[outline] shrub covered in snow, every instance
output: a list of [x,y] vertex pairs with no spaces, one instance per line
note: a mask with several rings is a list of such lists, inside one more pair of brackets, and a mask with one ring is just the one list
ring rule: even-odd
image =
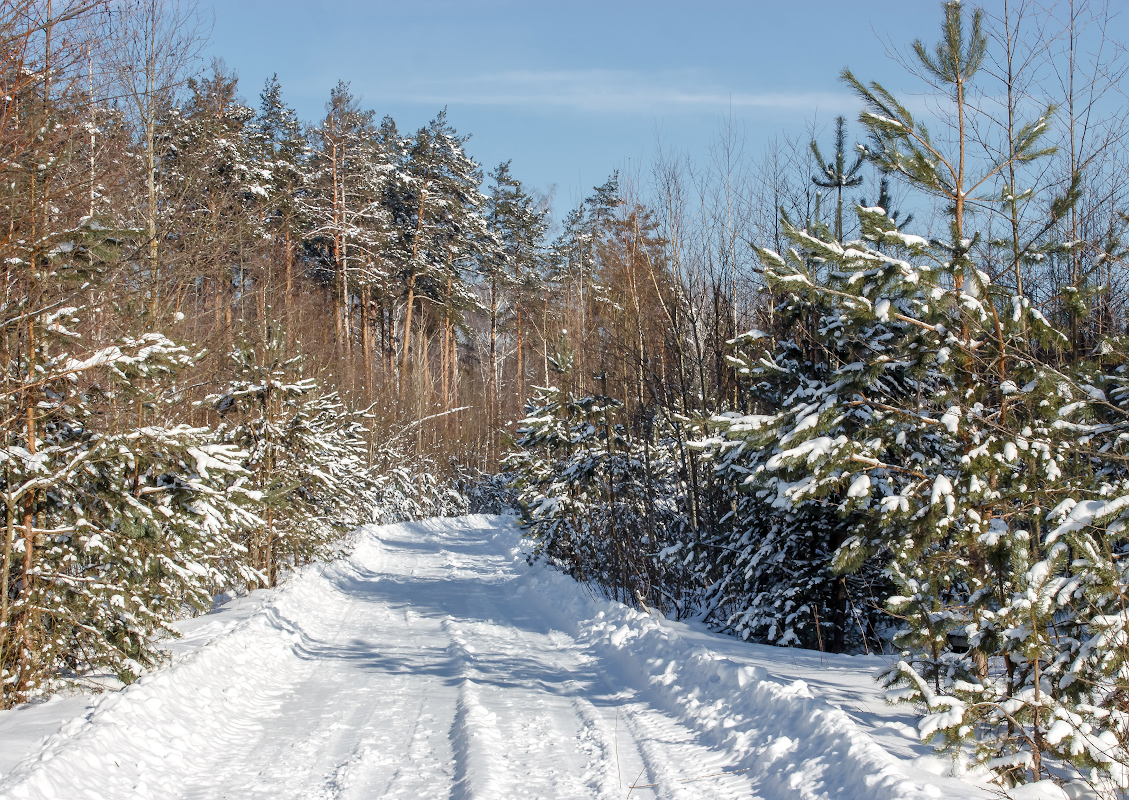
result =
[[649,436],[633,437],[616,416],[621,403],[607,396],[574,397],[557,388],[542,388],[529,403],[516,449],[506,466],[515,479],[525,523],[534,544],[534,554],[558,566],[576,578],[599,586],[616,599],[679,612],[685,610],[694,550],[682,546],[693,540],[686,511],[685,485],[681,482],[673,442],[659,424],[653,425]]

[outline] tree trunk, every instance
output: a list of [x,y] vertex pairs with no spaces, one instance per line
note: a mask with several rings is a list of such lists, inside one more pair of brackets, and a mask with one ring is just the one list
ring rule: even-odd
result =
[[294,315],[293,310],[294,303],[293,286],[293,255],[289,228],[285,235],[285,255],[286,283],[284,305],[286,352],[287,356],[291,352],[293,340]]
[[[14,545],[17,513],[16,500],[11,493],[11,483],[9,478],[6,511],[5,539],[0,576],[0,670],[8,663],[9,632],[11,631],[9,586]],[[7,708],[6,691],[0,685],[0,708]]]
[[407,373],[410,344],[411,328],[416,280],[416,261],[419,251],[419,240],[422,227],[422,220],[426,198],[426,182],[424,187],[421,191],[412,248],[407,300],[403,336],[403,345],[399,394],[402,403],[404,396],[404,383]]
[[379,309],[380,338],[381,344],[381,370],[382,386],[386,388],[388,383],[389,367],[389,342],[387,332],[387,314],[384,302],[382,299]]
[[523,345],[522,308],[519,302],[516,309],[516,353],[517,385],[517,401],[519,410],[525,399],[524,376]]
[[408,362],[414,302],[415,275],[413,274],[409,280],[409,284],[405,314],[402,355],[400,376],[399,395],[401,402],[405,399],[405,385],[408,367]]
[[[445,313],[441,344],[441,352],[440,356],[441,366],[441,406],[443,411],[447,411],[449,407],[450,344],[450,320],[449,313]],[[443,421],[444,432],[446,432],[448,419],[444,416]]]
[[150,315],[155,315],[158,305],[160,293],[157,232],[156,162],[154,150],[155,144],[155,127],[154,110],[151,105],[146,121],[146,153],[148,205],[147,214],[148,240],[150,276],[152,282]]
[[497,351],[498,310],[497,287],[496,279],[491,279],[491,300],[489,366],[488,388],[487,395],[488,411],[487,415],[488,425],[488,455],[489,463],[492,470],[496,464],[497,451],[496,443],[498,422]]
[[[17,691],[22,692],[30,677],[30,655],[33,651],[31,608],[34,570],[36,491],[29,490],[25,499],[23,523],[24,527],[24,555],[20,580],[24,608],[21,615],[20,626],[22,648],[19,675],[16,685]],[[25,392],[27,450],[33,457],[37,452],[37,421],[35,415],[36,404],[30,386]],[[29,375],[35,375],[36,355],[36,345],[34,319],[30,317],[27,322],[28,339]]]
[[371,288],[366,284],[362,289],[361,296],[362,305],[361,318],[364,362],[364,381],[368,403],[372,404],[375,394],[374,380],[375,376],[374,353],[374,344],[372,332],[370,307],[371,301]]
[[[344,319],[341,299],[343,295],[341,286],[342,276],[340,267],[342,255],[341,226],[340,221],[341,214],[338,191],[339,183],[336,141],[331,141],[331,169],[333,200],[332,206],[333,224],[333,261],[334,267],[333,294],[336,340],[339,352],[343,349],[344,339],[344,331],[343,327]],[[331,135],[333,131],[333,120],[330,116]]]

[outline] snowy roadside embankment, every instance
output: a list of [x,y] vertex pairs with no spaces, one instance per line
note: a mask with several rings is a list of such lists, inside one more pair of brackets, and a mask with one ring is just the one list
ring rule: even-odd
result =
[[[815,694],[805,680],[781,680],[764,666],[747,663],[749,658],[729,658],[702,644],[712,638],[691,628],[614,603],[570,591],[571,581],[561,575],[545,573],[528,577],[530,589],[543,596],[566,600],[559,613],[561,622],[571,634],[616,671],[616,677],[641,692],[649,703],[692,727],[709,747],[732,754],[731,773],[742,769],[761,795],[768,797],[831,797],[883,799],[992,796],[967,782],[936,774],[946,763],[938,757],[919,757],[914,764],[889,752],[845,710]],[[870,659],[851,659],[859,662],[853,677],[873,682]],[[789,657],[788,650],[761,647],[773,652],[782,662]],[[667,776],[672,780],[694,778],[681,772]],[[892,718],[889,722],[905,730],[905,723]],[[826,656],[841,663],[851,657]],[[887,707],[890,718],[904,716]]]
[[[110,798],[170,796],[164,779],[170,771],[185,776],[210,765],[202,756],[242,734],[234,720],[250,720],[269,712],[302,663],[295,657],[306,638],[298,622],[304,613],[315,622],[317,605],[310,602],[320,580],[320,565],[294,577],[289,586],[234,625],[221,614],[218,626],[211,616],[195,619],[186,634],[203,645],[194,651],[182,638],[173,645],[183,653],[167,668],[145,676],[129,687],[90,698],[83,712],[62,724],[42,745],[40,752],[0,779],[0,798]],[[62,703],[78,702],[80,698],[65,698]],[[18,727],[18,710],[11,724]]]
[[869,660],[830,656],[825,669],[813,654],[752,646],[591,597],[585,588],[543,567],[525,565],[511,519],[468,517],[361,529],[349,557],[293,575],[284,587],[234,611],[192,620],[177,648],[200,647],[177,655],[171,666],[87,704],[80,698],[59,701],[76,714],[37,746],[27,746],[51,727],[46,705],[0,715],[0,739],[22,746],[30,755],[0,778],[0,798],[328,797],[592,798],[837,798],[867,800],[988,797],[990,793],[965,780],[936,774],[944,764],[896,732],[906,730],[905,711],[879,706]]
[[[59,732],[65,723],[74,719],[87,717],[112,694],[96,694],[73,691],[54,695],[44,701],[0,711],[0,780],[51,736]],[[191,653],[231,630],[256,612],[274,592],[268,589],[259,589],[248,595],[231,598],[213,613],[184,620],[173,625],[181,634],[180,638],[164,640],[160,646],[176,659]],[[107,675],[94,682],[113,689],[121,689],[121,683]]]

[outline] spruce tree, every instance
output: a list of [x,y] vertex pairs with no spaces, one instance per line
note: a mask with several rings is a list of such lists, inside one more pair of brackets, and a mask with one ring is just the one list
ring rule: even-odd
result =
[[248,562],[255,571],[255,584],[276,586],[281,568],[288,564],[295,566],[329,555],[331,547],[348,529],[372,518],[365,514],[374,487],[364,435],[359,419],[344,408],[336,394],[319,391],[315,379],[302,377],[301,357],[287,357],[283,337],[277,334],[266,344],[248,343],[230,355],[236,376],[223,390],[204,401],[216,410],[223,421],[216,434],[245,454],[242,464],[249,477],[247,484],[260,503],[259,523],[248,531]]

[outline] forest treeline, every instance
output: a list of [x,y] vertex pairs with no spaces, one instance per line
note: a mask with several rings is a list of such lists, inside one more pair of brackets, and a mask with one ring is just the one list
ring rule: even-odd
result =
[[252,105],[222,61],[200,70],[201,25],[193,8],[170,0],[119,3],[24,0],[0,5],[4,92],[0,113],[4,501],[6,529],[0,583],[0,679],[5,707],[108,670],[128,682],[158,660],[156,635],[221,592],[274,584],[281,571],[330,554],[345,530],[363,522],[519,506],[537,557],[619,599],[770,644],[890,655],[889,695],[919,705],[923,733],[1011,783],[1076,777],[1107,793],[1129,785],[1129,683],[1124,518],[1129,515],[1125,233],[1128,209],[1124,49],[1110,34],[1111,9],[1095,2],[943,4],[937,42],[914,42],[886,76],[841,75],[861,114],[753,148],[730,119],[700,161],[660,147],[647,169],[618,173],[563,215],[502,164],[485,171],[443,111],[418,131],[402,131],[338,83],[318,120],[300,121],[273,78]]

